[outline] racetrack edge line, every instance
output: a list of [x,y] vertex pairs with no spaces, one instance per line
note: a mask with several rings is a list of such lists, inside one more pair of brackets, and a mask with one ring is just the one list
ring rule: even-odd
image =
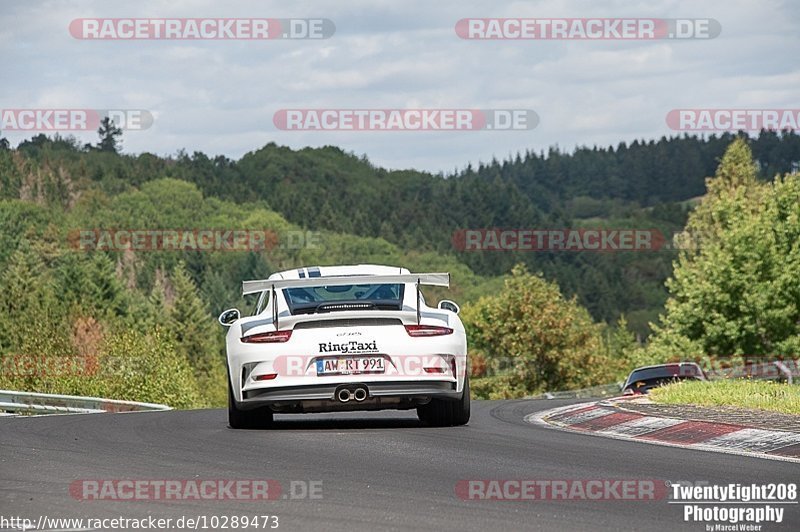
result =
[[[523,418],[526,423],[571,433],[633,442],[677,448],[743,456],[794,463],[800,463],[800,458],[730,449],[700,444],[682,444],[656,440],[640,439],[616,434],[604,433],[586,430],[579,430],[548,422],[544,418],[573,409],[577,405],[570,405],[549,410],[531,413]],[[586,402],[580,404],[586,406]]]

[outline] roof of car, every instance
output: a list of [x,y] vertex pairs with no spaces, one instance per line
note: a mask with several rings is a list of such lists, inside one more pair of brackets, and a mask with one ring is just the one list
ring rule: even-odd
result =
[[669,363],[652,365],[646,366],[638,367],[632,370],[631,373],[642,370],[657,368],[662,368],[676,366],[680,367],[681,366],[696,366],[699,368],[698,364],[694,362],[675,362],[673,363]]

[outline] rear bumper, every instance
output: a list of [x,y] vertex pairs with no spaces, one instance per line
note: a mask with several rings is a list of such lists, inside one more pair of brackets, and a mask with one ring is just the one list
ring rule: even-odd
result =
[[[313,412],[392,409],[408,409],[427,403],[433,398],[455,400],[460,399],[461,393],[456,390],[456,383],[452,381],[394,381],[333,383],[294,386],[262,388],[243,392],[243,401],[238,404],[239,408],[244,409],[268,406],[277,412]],[[336,399],[337,391],[342,388],[352,389],[363,388],[367,389],[367,398],[361,402],[351,401],[343,403]]]

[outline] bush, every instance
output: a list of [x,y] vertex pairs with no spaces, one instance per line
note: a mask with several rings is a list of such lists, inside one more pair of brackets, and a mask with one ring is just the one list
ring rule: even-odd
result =
[[99,360],[102,397],[136,401],[163,403],[176,408],[194,408],[204,406],[199,389],[188,360],[179,354],[163,332],[157,330],[148,336],[130,332],[125,332],[111,336],[107,342],[102,356]]
[[[523,266],[516,266],[505,283],[505,287],[495,296],[483,297],[476,303],[465,307],[462,317],[467,331],[471,360],[480,362],[486,378],[475,379],[473,387],[477,397],[517,397],[549,391],[584,387],[611,382],[617,378],[624,364],[618,353],[610,353],[603,341],[603,326],[592,321],[587,311],[574,300],[565,300],[556,284],[545,281],[540,275],[529,274]],[[614,336],[614,344],[621,342],[630,335]]]
[[470,378],[470,384],[471,396],[475,399],[484,399],[491,400],[517,398],[526,395],[524,390],[518,390],[512,376],[508,375],[495,375],[497,376]]

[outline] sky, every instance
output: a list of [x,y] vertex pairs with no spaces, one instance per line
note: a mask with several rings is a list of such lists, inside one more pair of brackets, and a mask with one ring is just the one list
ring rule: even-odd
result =
[[[146,109],[154,118],[151,128],[123,133],[123,152],[172,155],[181,150],[238,158],[271,142],[296,148],[334,145],[388,168],[412,168],[442,173],[530,150],[538,152],[556,146],[569,151],[578,146],[604,146],[677,134],[665,122],[669,110],[691,108],[800,109],[800,31],[800,3],[792,0],[504,1],[333,0],[281,1],[144,0],[138,1],[67,0],[61,1],[0,0],[0,69],[3,73],[0,109]],[[336,30],[330,38],[318,40],[81,40],[70,35],[69,26],[75,18],[322,18],[332,20]],[[284,131],[273,125],[273,114],[283,109],[533,109],[540,120],[534,129],[508,131]],[[714,39],[660,40],[465,40],[456,35],[457,20],[471,18],[712,18],[721,24],[721,34]],[[2,131],[14,145],[35,133]],[[80,142],[96,142],[95,132],[78,132]]]

